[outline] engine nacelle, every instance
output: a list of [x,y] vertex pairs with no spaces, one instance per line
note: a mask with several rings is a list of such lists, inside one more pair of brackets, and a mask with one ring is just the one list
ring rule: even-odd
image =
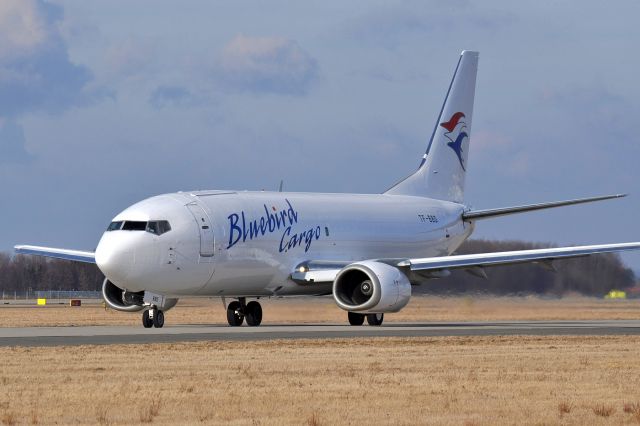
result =
[[142,299],[138,300],[137,301],[139,294],[126,292],[111,282],[106,278],[103,283],[102,292],[105,303],[111,308],[119,311],[134,312],[144,309],[142,303]]
[[166,298],[163,296],[145,292],[128,292],[118,287],[106,278],[103,283],[102,292],[105,303],[114,310],[129,312],[135,312],[140,311],[151,305],[155,306],[159,309],[165,311],[169,310],[177,304],[178,299],[174,298]]
[[333,297],[339,307],[347,311],[363,313],[376,313],[397,312],[407,305],[411,296],[411,285],[406,275],[397,268],[384,263],[373,261],[363,261],[351,264],[343,268],[337,275],[333,284]]

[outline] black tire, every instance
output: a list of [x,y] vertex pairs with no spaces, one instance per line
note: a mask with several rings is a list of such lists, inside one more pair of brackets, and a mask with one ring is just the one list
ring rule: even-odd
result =
[[348,318],[350,325],[355,326],[360,326],[364,323],[365,317],[365,316],[366,315],[353,312],[348,312]]
[[246,306],[245,318],[247,325],[252,326],[260,326],[262,319],[262,309],[260,304],[255,301],[250,301]]
[[142,323],[144,328],[151,328],[153,325],[153,321],[150,317],[148,309],[143,312],[142,319]]
[[157,310],[154,315],[153,318],[153,324],[155,328],[162,328],[164,324],[164,315],[163,311],[159,310]]
[[372,326],[380,326],[383,322],[384,318],[384,314],[383,313],[380,313],[376,314],[368,314],[366,315],[368,324]]
[[241,326],[244,320],[244,314],[240,313],[241,309],[241,305],[239,301],[232,301],[227,307],[227,319],[230,326]]

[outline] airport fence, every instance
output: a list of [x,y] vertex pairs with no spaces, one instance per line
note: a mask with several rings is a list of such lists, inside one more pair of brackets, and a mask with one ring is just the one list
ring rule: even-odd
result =
[[1,300],[21,300],[44,299],[54,300],[69,299],[101,299],[103,294],[99,291],[74,291],[52,290],[29,290],[21,292],[17,291],[6,291],[2,290],[0,293]]

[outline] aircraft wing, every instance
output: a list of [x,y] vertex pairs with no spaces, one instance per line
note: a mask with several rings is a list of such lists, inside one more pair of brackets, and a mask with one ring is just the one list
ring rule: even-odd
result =
[[442,270],[461,269],[535,262],[548,262],[558,259],[578,257],[601,253],[617,252],[640,249],[640,242],[628,243],[554,248],[502,252],[471,254],[428,258],[408,259],[397,264],[400,267],[407,267],[414,271]]
[[[495,266],[523,263],[548,263],[558,259],[581,257],[595,254],[636,250],[640,249],[640,242],[627,243],[581,246],[487,253],[408,259],[378,259],[378,261],[392,265],[402,269],[406,268],[412,271],[440,271],[458,269],[474,269]],[[309,261],[298,266],[291,276],[293,280],[302,283],[324,283],[333,281],[340,270],[352,262],[333,262]]]
[[16,254],[34,255],[67,260],[89,263],[95,263],[95,253],[93,252],[45,247],[25,245],[19,245],[14,247]]

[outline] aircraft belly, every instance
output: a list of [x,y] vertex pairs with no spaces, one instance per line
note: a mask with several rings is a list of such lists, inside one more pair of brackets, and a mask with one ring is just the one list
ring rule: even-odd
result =
[[268,263],[255,259],[248,260],[246,259],[241,261],[229,261],[218,267],[209,283],[201,290],[202,294],[223,296],[226,295],[273,295],[275,287],[270,286],[275,282],[283,282],[287,280],[288,274],[275,268]]

